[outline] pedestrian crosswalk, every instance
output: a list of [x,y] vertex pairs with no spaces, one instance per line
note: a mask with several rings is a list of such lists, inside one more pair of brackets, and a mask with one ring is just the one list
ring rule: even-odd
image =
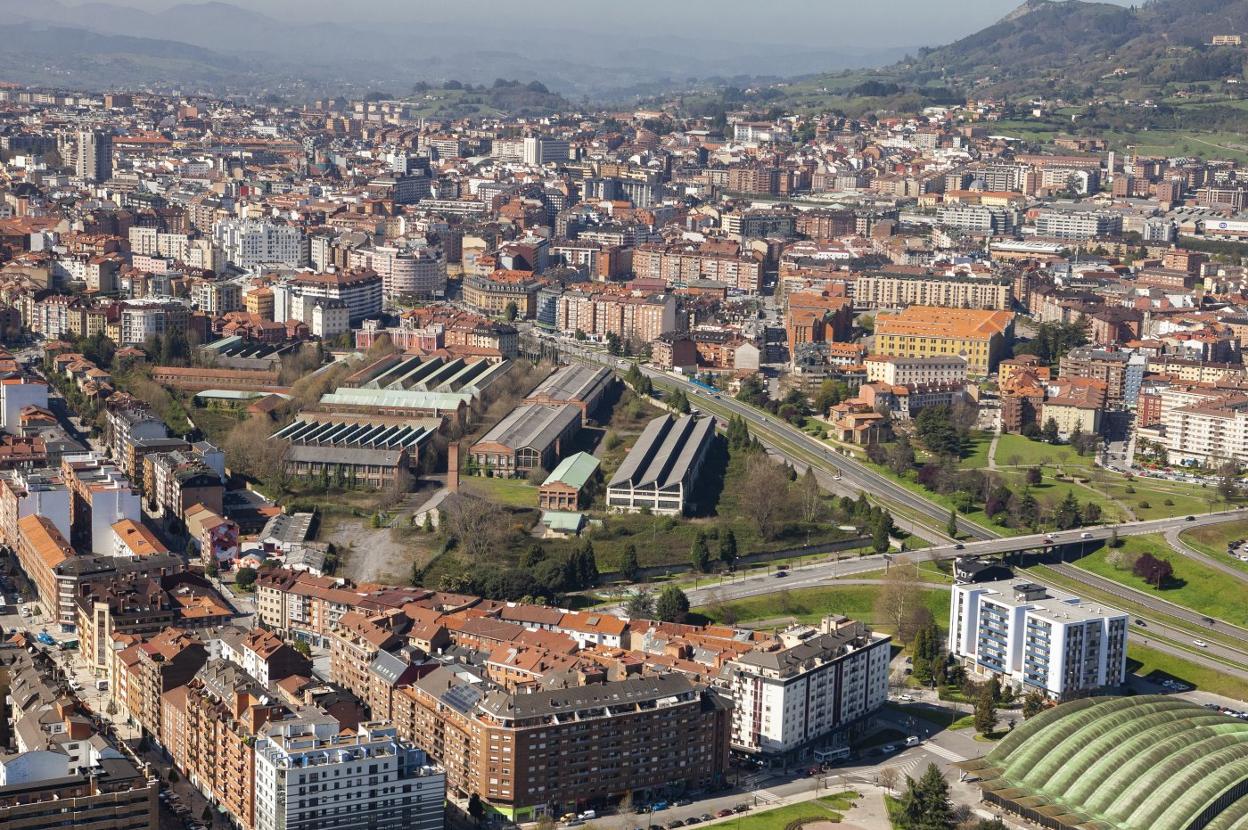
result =
[[782,796],[768,790],[760,790],[752,794],[757,798],[759,803],[769,805],[779,802],[782,798]]
[[957,753],[933,743],[929,742],[922,745],[922,749],[952,762],[960,762],[967,759]]
[[759,770],[740,777],[739,782],[739,786],[743,789],[752,790],[773,777],[773,772]]

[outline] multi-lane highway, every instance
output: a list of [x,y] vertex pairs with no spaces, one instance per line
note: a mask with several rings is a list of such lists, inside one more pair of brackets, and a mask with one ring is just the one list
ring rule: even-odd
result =
[[[713,414],[727,413],[743,418],[754,435],[796,464],[803,466],[808,464],[844,482],[845,488],[865,492],[884,501],[897,504],[935,521],[937,527],[944,527],[949,515],[948,508],[937,505],[880,474],[852,458],[836,452],[829,445],[806,434],[770,414],[728,396],[712,393],[677,376],[640,365],[639,369],[658,387],[680,388],[695,405]],[[598,363],[620,371],[631,363],[573,342],[559,341],[560,350],[581,360]],[[995,535],[992,531],[959,517],[959,531],[972,538],[987,539]],[[930,530],[926,535],[933,540],[948,540],[943,533],[933,535]]]
[[[839,489],[864,492],[886,504],[897,505],[943,527],[949,510],[906,488],[783,421],[731,397],[711,392],[681,377],[640,366],[656,387],[682,390],[694,405],[712,414],[740,416],[759,440],[800,468],[812,466],[826,485],[830,481]],[[1233,511],[1136,522],[1045,534],[1002,537],[993,530],[959,518],[958,530],[970,538],[961,544],[929,526],[914,526],[921,536],[937,544],[906,555],[915,560],[938,560],[966,556],[1002,555],[1028,551],[1069,552],[1073,560],[1083,552],[1078,548],[1101,543],[1115,535],[1122,537],[1161,533],[1174,540],[1182,530],[1209,524],[1248,519],[1248,512]],[[854,560],[820,565],[796,570],[782,582],[771,575],[747,578],[715,588],[698,589],[689,596],[694,604],[768,594],[786,588],[818,587],[834,580],[885,567],[884,557],[870,556]],[[1248,669],[1230,669],[1223,660],[1248,668],[1248,631],[1221,620],[1212,620],[1221,635],[1240,641],[1243,648],[1212,642],[1199,655],[1187,648],[1177,649],[1166,639],[1186,645],[1194,639],[1193,631],[1175,627],[1154,616],[1139,615],[1141,632],[1146,628],[1157,640],[1149,645],[1208,666],[1248,677]],[[1058,570],[1066,578],[1122,598],[1136,606],[1196,628],[1209,626],[1210,618],[1075,567],[1059,565]],[[559,348],[578,359],[599,363],[621,371],[630,363],[574,343],[560,342]],[[1219,561],[1217,569],[1241,581],[1246,575]],[[1181,554],[1204,560],[1210,559],[1178,543],[1174,549]]]

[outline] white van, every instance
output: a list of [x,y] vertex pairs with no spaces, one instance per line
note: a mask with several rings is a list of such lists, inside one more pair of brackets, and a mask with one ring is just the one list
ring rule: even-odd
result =
[[95,686],[97,690],[102,691],[106,691],[108,687],[109,680],[100,678],[95,681]]

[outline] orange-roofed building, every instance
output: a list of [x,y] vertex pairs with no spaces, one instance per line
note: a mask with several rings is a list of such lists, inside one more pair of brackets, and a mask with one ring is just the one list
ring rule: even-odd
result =
[[113,556],[135,558],[169,553],[168,549],[147,526],[133,519],[124,519],[111,525],[114,536]]
[[[51,519],[43,515],[31,514],[20,519],[17,524],[18,532],[17,557],[22,569],[35,585],[44,613],[53,618],[63,622],[67,619],[61,612],[62,603],[56,570],[59,565],[77,555]],[[69,625],[73,626],[72,588],[66,587],[70,594],[66,603]]]
[[984,376],[994,371],[1006,347],[1013,337],[1013,313],[1008,311],[946,308],[925,306],[911,306],[898,313],[877,315],[875,323],[875,353],[887,356],[912,357],[959,356],[966,359],[968,374]]

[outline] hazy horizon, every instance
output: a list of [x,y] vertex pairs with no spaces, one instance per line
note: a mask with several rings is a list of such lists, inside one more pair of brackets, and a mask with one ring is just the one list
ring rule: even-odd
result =
[[[848,0],[778,0],[765,8],[774,18],[774,26],[760,19],[756,7],[736,0],[699,0],[676,4],[659,0],[634,0],[628,4],[570,0],[544,0],[539,4],[519,6],[497,0],[477,0],[469,17],[457,7],[441,3],[414,3],[409,0],[357,0],[348,6],[350,14],[344,16],[342,0],[221,0],[236,6],[277,18],[303,22],[364,23],[371,19],[402,23],[424,22],[436,25],[474,25],[496,30],[500,28],[542,28],[591,34],[613,32],[636,34],[654,32],[677,37],[703,37],[719,41],[789,44],[807,49],[823,46],[853,46],[863,49],[937,46],[983,29],[1019,6],[1022,0],[893,0],[882,17],[880,6]],[[179,5],[193,5],[206,0],[110,0],[113,4],[156,12]],[[66,5],[80,5],[73,0],[66,0]]]

